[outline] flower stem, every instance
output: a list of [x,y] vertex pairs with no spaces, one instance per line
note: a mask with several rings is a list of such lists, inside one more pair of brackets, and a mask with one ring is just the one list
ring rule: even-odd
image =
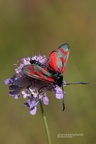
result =
[[40,99],[40,106],[43,119],[46,132],[48,143],[49,144],[51,144],[51,140],[49,131],[46,117],[44,111],[42,101]]

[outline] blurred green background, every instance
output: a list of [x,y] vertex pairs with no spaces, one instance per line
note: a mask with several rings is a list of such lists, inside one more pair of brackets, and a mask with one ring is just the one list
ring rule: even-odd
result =
[[[64,88],[67,94],[65,98],[66,109],[63,113],[62,108],[62,101],[56,99],[54,93],[47,93],[50,100],[49,105],[44,107],[47,118],[48,123],[52,141],[53,144],[78,144],[91,144],[89,143],[96,144],[96,79],[95,81],[96,75],[96,0],[69,0],[65,1],[53,0],[40,0],[0,0],[0,86],[1,91],[0,102],[0,144],[39,144],[47,143],[46,136],[40,109],[40,106],[38,106],[38,110],[36,116],[31,116],[29,113],[29,109],[24,106],[23,104],[25,100],[21,96],[18,101],[8,95],[8,87],[4,83],[4,79],[11,77],[14,73],[14,68],[13,64],[18,60],[19,60],[23,57],[32,56],[39,53],[48,57],[51,51],[58,48],[59,45],[66,42],[70,44],[70,54],[64,78],[68,82],[72,82],[81,81],[90,82],[90,84],[88,85],[68,86]],[[60,133],[61,134],[83,134],[83,136],[78,136],[71,138],[59,138],[56,136]]]

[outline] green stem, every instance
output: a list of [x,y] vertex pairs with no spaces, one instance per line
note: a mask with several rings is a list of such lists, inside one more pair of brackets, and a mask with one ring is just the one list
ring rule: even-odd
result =
[[46,117],[44,111],[42,101],[40,99],[40,106],[43,119],[46,132],[48,143],[49,144],[51,144],[51,140],[49,131]]

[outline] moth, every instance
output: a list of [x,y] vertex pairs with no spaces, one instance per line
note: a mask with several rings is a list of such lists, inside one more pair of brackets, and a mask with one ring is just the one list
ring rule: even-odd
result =
[[39,62],[35,60],[31,60],[29,65],[24,66],[22,70],[24,74],[25,74],[30,77],[40,80],[55,84],[55,85],[59,85],[57,86],[61,87],[63,83],[63,75],[65,71],[66,66],[69,54],[70,49],[68,44],[62,44],[55,52],[55,50],[51,52],[51,54],[49,56],[48,62],[48,66],[43,65]]

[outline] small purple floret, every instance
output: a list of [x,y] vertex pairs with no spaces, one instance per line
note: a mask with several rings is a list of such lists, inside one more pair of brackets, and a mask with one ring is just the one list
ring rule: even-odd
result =
[[54,88],[55,94],[57,99],[62,99],[63,98],[65,94],[61,89],[61,88],[57,86],[58,87]]

